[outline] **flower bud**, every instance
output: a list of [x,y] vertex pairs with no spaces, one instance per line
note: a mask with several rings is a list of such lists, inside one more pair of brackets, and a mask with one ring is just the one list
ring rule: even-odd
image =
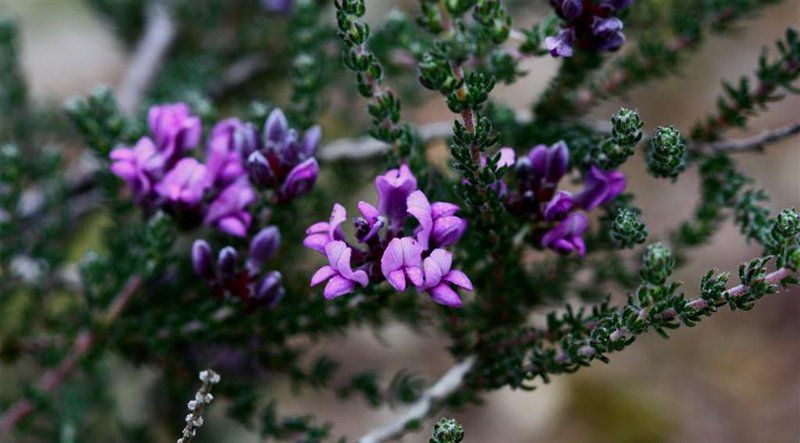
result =
[[192,249],[192,263],[194,270],[197,275],[209,280],[214,278],[215,276],[211,247],[205,240],[199,239],[194,242]]
[[226,279],[232,277],[235,272],[236,264],[238,257],[236,250],[232,246],[227,246],[221,250],[218,256],[217,266],[222,277]]
[[251,153],[247,159],[246,165],[249,177],[255,185],[264,188],[274,187],[277,181],[276,176],[267,160],[261,152],[257,151]]
[[651,173],[658,177],[664,177],[675,178],[685,169],[685,156],[686,152],[684,142],[679,131],[672,126],[667,127],[658,127],[651,141],[647,156],[647,161]]
[[454,419],[441,418],[435,425],[430,440],[431,443],[458,443],[462,441],[464,437],[464,431],[462,426]]
[[675,264],[674,258],[669,248],[659,243],[648,245],[644,253],[641,271],[641,276],[643,280],[649,283],[657,285],[663,284],[671,274]]
[[252,303],[256,306],[265,307],[273,307],[282,299],[285,294],[285,290],[282,285],[282,275],[277,271],[272,271],[267,274],[260,283],[252,299]]
[[638,211],[626,208],[621,208],[618,212],[612,224],[611,237],[614,240],[623,248],[631,248],[636,244],[643,243],[648,235],[647,229],[641,220]]
[[281,238],[279,230],[276,226],[270,226],[261,230],[251,241],[249,253],[249,259],[254,265],[259,266],[272,258],[279,248]]
[[612,128],[612,137],[615,143],[621,146],[632,147],[641,140],[643,123],[636,111],[623,107],[611,118]]
[[317,178],[319,171],[319,167],[315,158],[309,158],[293,168],[289,173],[279,191],[278,195],[280,200],[287,201],[300,196],[308,192],[313,186]]
[[772,227],[772,237],[779,240],[788,239],[797,235],[800,234],[800,213],[794,209],[783,209],[776,218]]

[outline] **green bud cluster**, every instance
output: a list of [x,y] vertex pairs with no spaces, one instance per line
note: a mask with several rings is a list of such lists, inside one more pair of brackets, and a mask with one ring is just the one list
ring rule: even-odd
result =
[[675,179],[685,168],[685,163],[686,149],[685,144],[679,131],[671,125],[667,127],[658,127],[650,143],[649,149],[647,153],[647,161],[650,171],[653,175],[658,177]]
[[620,208],[613,222],[610,234],[613,240],[617,242],[622,248],[632,248],[634,245],[642,243],[647,239],[648,232],[644,223],[643,223],[639,212],[629,208]]
[[797,265],[793,258],[800,249],[800,213],[795,209],[784,209],[777,215],[773,221],[767,237],[767,252],[776,256],[778,267],[787,266],[793,269],[797,269]]
[[627,108],[622,108],[611,118],[612,130],[611,135],[602,142],[600,151],[597,161],[604,169],[613,169],[618,167],[624,163],[628,158],[634,154],[634,149],[641,139],[643,135],[641,130],[644,125],[637,112]]
[[641,276],[644,281],[654,285],[662,285],[671,274],[675,266],[675,260],[670,249],[660,243],[656,243],[647,246],[644,252],[642,260]]
[[481,25],[482,33],[488,36],[491,41],[495,44],[499,44],[507,40],[509,36],[511,27],[511,19],[505,7],[501,2],[493,0],[478,0],[473,11],[472,15],[476,22]]
[[442,418],[434,426],[429,443],[460,443],[464,437],[464,430],[460,423],[454,419],[448,418]]

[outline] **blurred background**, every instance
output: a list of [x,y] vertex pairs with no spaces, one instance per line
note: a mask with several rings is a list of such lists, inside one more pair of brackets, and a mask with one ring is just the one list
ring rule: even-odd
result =
[[[613,356],[610,365],[599,363],[572,376],[560,377],[532,392],[502,390],[486,396],[486,405],[459,411],[444,411],[439,415],[456,417],[466,428],[466,442],[800,442],[800,293],[797,289],[764,299],[752,312],[723,311],[690,330],[680,329],[667,341],[654,334],[646,335],[627,351]],[[33,99],[57,107],[68,96],[85,94],[97,83],[116,85],[130,55],[118,44],[108,26],[79,0],[0,0],[0,16],[17,18],[21,29],[22,59]],[[622,100],[611,100],[595,110],[591,116],[605,120],[622,105],[638,108],[649,132],[657,125],[673,124],[684,131],[713,108],[722,80],[750,74],[762,47],[780,38],[786,27],[800,24],[800,0],[790,0],[764,10],[761,15],[741,22],[734,33],[710,36],[677,76],[636,88]],[[380,331],[352,330],[345,336],[324,341],[318,345],[344,362],[343,373],[365,367],[395,371],[399,364],[435,379],[452,364],[443,348],[447,344],[433,335],[421,336],[401,326],[389,326]],[[624,166],[650,231],[656,238],[691,213],[697,198],[698,181],[694,170],[684,174],[676,184],[647,176],[641,154]],[[800,207],[800,141],[796,136],[761,153],[738,155],[743,170],[772,194],[771,208]],[[334,435],[356,435],[394,416],[390,409],[371,410],[360,398],[341,402],[331,393],[296,395],[287,386],[273,385],[286,412],[310,412],[334,424]],[[707,246],[690,252],[691,263],[676,275],[691,292],[707,267],[734,272],[740,263],[760,253],[758,246],[747,245],[729,221]],[[152,368],[136,368],[115,360],[108,363],[116,387],[113,395],[128,422],[141,424],[150,420],[148,403],[158,396],[159,372]],[[494,100],[524,110],[542,92],[559,64],[551,58],[528,60],[523,67],[529,74],[512,86],[499,86],[493,95]],[[800,99],[794,96],[770,106],[769,111],[752,120],[749,130],[728,132],[729,137],[743,137],[800,120]],[[235,442],[259,441],[257,436],[224,417],[224,407],[214,407],[202,441]],[[424,123],[453,118],[438,96],[403,111],[415,122]],[[402,2],[368,0],[368,11],[376,21]],[[539,8],[515,17],[515,25],[526,26],[541,18]],[[427,441],[426,434],[407,435],[405,442]],[[164,442],[173,440],[174,429],[164,429]],[[326,125],[335,126],[337,120],[328,117]],[[444,154],[443,145],[430,148]]]

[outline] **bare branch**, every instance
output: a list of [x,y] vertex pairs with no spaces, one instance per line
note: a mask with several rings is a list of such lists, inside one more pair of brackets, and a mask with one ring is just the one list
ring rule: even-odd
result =
[[176,28],[172,19],[169,7],[163,1],[155,0],[149,3],[146,12],[146,20],[144,30],[121,82],[118,88],[118,100],[121,107],[125,112],[130,113],[135,110],[153,79],[176,34]]
[[477,361],[477,356],[472,355],[452,367],[430,388],[423,393],[419,400],[402,415],[396,419],[360,438],[358,443],[377,443],[397,439],[410,430],[413,424],[421,422],[437,412],[449,396],[458,390],[463,384],[466,376],[474,367]]
[[[45,372],[36,384],[36,389],[43,394],[49,394],[59,387],[96,343],[98,338],[98,331],[94,332],[87,328],[83,328],[77,335],[68,354],[56,367]],[[127,282],[109,305],[103,320],[101,333],[105,331],[121,313],[141,286],[143,280],[138,276],[133,276]],[[9,437],[12,430],[17,423],[31,413],[34,409],[35,405],[34,401],[27,398],[23,398],[10,406],[0,418],[0,437]]]
[[[391,147],[385,143],[368,136],[365,136],[353,139],[339,139],[327,144],[320,149],[317,155],[319,159],[328,161],[335,160],[359,160],[379,156],[389,151]],[[422,125],[418,129],[419,134],[423,142],[446,137],[451,133],[453,124],[450,120]]]
[[252,54],[243,57],[228,66],[222,74],[218,82],[212,85],[208,91],[209,95],[214,98],[219,98],[229,91],[243,84],[258,74],[265,71],[269,66],[268,60],[264,56],[257,54]]
[[724,140],[713,142],[693,145],[695,150],[701,151],[709,153],[724,152],[735,153],[762,149],[765,145],[778,142],[800,133],[800,121],[774,130],[767,130],[755,136],[747,138],[730,140]]

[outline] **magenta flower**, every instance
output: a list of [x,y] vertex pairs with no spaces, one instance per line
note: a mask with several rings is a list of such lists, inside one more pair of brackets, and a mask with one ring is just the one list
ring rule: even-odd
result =
[[217,123],[212,130],[206,152],[206,166],[208,170],[208,178],[209,184],[223,187],[244,176],[245,172],[240,152],[244,143],[251,138],[250,130],[236,118],[230,118]]
[[310,191],[316,181],[319,171],[319,167],[315,158],[312,157],[305,160],[293,168],[286,177],[284,182],[278,192],[278,198],[282,201],[287,201],[300,196]]
[[545,46],[554,57],[569,57],[573,55],[573,48],[577,46],[587,50],[601,52],[617,50],[624,42],[623,23],[613,15],[631,4],[633,0],[601,0],[593,1],[571,0],[550,0],[557,14],[565,21],[559,34],[545,39]]
[[147,137],[142,137],[133,148],[123,147],[117,148],[111,151],[109,156],[112,161],[110,169],[115,175],[124,180],[137,198],[141,199],[148,195],[153,189],[153,180],[149,172],[152,169],[153,161],[158,154],[156,148],[151,139]]
[[548,188],[554,188],[561,179],[566,174],[569,158],[569,151],[565,141],[560,141],[550,146],[542,145],[538,145],[532,149],[528,155],[530,162],[534,184]]
[[543,214],[546,221],[562,220],[574,207],[574,200],[570,192],[564,191],[557,191],[553,198],[545,206]]
[[381,269],[382,273],[394,288],[401,292],[406,289],[406,277],[416,286],[421,286],[423,282],[423,278],[421,266],[423,248],[415,239],[408,237],[396,238],[390,241],[381,259]]
[[582,207],[587,210],[591,210],[599,206],[606,204],[615,198],[625,190],[626,184],[626,179],[623,173],[616,171],[604,171],[593,165],[585,177],[584,190],[576,196],[576,202]]
[[192,115],[188,106],[184,102],[151,107],[148,113],[148,124],[158,150],[161,154],[164,162],[163,167],[168,168],[187,150],[192,148],[198,144],[201,136],[202,128],[200,119]]
[[311,249],[313,249],[325,254],[325,247],[331,242],[341,240],[344,238],[340,225],[346,220],[346,210],[341,204],[335,203],[332,212],[329,222],[318,222],[309,227],[306,231],[306,237],[303,242],[303,245]]
[[587,217],[582,212],[572,212],[562,221],[545,234],[542,239],[542,246],[548,248],[552,249],[560,253],[567,254],[574,252],[584,256],[586,250],[583,235],[588,225]]
[[376,207],[366,202],[360,201],[358,205],[359,212],[363,215],[355,220],[356,228],[356,237],[362,242],[366,242],[375,237],[375,236],[385,224],[385,221]]
[[432,299],[438,303],[451,307],[462,307],[462,302],[458,294],[450,285],[469,291],[473,290],[472,284],[468,277],[461,271],[451,269],[452,263],[452,255],[448,251],[441,249],[435,249],[424,261],[423,265],[424,271],[424,284],[423,288],[429,293]]
[[366,286],[368,282],[368,277],[365,271],[361,270],[352,271],[350,260],[352,251],[343,241],[332,241],[325,246],[325,253],[328,259],[329,263],[318,270],[311,278],[311,286],[315,286],[327,280],[328,280],[323,293],[325,298],[329,300],[351,292],[354,290],[356,284]]
[[184,158],[178,162],[174,168],[168,172],[166,176],[156,185],[155,189],[158,194],[166,200],[173,203],[179,203],[193,207],[199,205],[203,198],[204,193],[208,186],[206,175],[206,167],[193,158]]
[[396,231],[401,228],[407,214],[407,200],[410,194],[417,189],[417,182],[407,165],[403,164],[399,169],[393,169],[388,171],[384,174],[377,177],[375,183],[379,198],[378,207],[379,211],[387,216],[392,231]]
[[241,237],[245,236],[253,217],[244,209],[255,200],[256,196],[254,191],[246,180],[240,180],[226,187],[207,208],[204,223],[217,226],[222,231],[231,235]]
[[467,221],[454,215],[460,208],[456,205],[445,202],[436,202],[432,206],[422,191],[416,190],[407,199],[408,213],[415,217],[421,225],[416,232],[417,240],[424,249],[431,247],[445,247],[456,243],[467,229]]

